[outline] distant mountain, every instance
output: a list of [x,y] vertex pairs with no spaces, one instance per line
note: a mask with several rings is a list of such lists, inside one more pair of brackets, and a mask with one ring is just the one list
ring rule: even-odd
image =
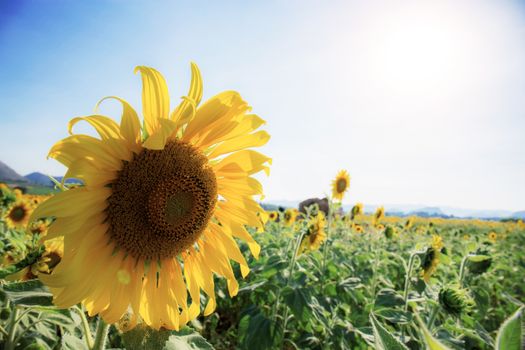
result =
[[34,172],[27,175],[25,175],[25,178],[29,180],[31,183],[40,185],[45,186],[54,186],[54,184],[50,178],[46,175],[38,172]]
[[[49,176],[38,172],[34,172],[25,176],[26,179],[31,183],[43,186],[53,187],[54,185],[53,181],[49,178]],[[73,183],[79,183],[79,181],[75,179],[68,179],[67,178],[66,183],[70,184]],[[59,176],[53,176],[57,181],[61,181],[63,177]]]
[[517,211],[519,212],[515,212],[510,215],[510,217],[518,219],[525,219],[525,211]]
[[[506,218],[521,218],[525,220],[525,211],[519,211],[514,213],[508,210],[490,210],[468,209],[455,207],[443,206],[438,207],[434,206],[427,206],[420,204],[387,204],[381,205],[365,203],[364,210],[366,214],[372,214],[380,206],[384,206],[386,215],[393,216],[408,216],[437,217],[450,218],[454,217],[459,218],[475,218],[496,220]],[[264,202],[268,205],[274,205],[286,207],[297,207],[299,200],[273,200]],[[353,206],[349,204],[345,204],[342,209],[347,213]]]
[[11,181],[22,182],[26,182],[28,181],[11,168],[4,163],[0,161],[0,181]]
[[413,211],[409,213],[409,215],[426,216],[443,216],[445,215],[441,209],[437,207],[424,207]]

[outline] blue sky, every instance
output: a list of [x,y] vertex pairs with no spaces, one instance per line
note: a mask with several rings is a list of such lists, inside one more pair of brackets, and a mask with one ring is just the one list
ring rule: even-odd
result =
[[[263,180],[268,200],[296,199],[327,194],[332,177],[343,167],[352,174],[352,186],[346,202],[427,204],[479,209],[525,210],[525,54],[525,8],[517,1],[265,1],[248,3],[241,1],[89,1],[58,0],[0,1],[0,159],[22,174],[38,171],[60,176],[65,170],[57,161],[45,159],[51,145],[66,135],[67,121],[73,117],[90,114],[99,98],[112,94],[125,98],[140,111],[140,78],[132,72],[136,65],[151,65],[163,73],[169,84],[172,102],[185,93],[189,82],[189,61],[197,61],[203,74],[205,98],[226,89],[238,90],[266,122],[272,139],[263,151],[275,159],[270,177]],[[103,111],[118,119],[118,110],[109,104]]]

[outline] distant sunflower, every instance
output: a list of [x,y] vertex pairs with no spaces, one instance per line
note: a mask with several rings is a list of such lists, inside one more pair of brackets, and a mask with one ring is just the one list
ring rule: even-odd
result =
[[488,234],[488,239],[491,243],[495,243],[497,241],[498,235],[497,236],[496,232],[492,231]]
[[360,225],[356,225],[355,224],[354,229],[357,233],[363,233],[364,231],[362,226]]
[[30,216],[32,212],[32,208],[29,203],[21,199],[19,199],[11,205],[8,209],[5,214],[5,220],[8,227],[13,228],[21,228],[26,226],[29,220]]
[[61,237],[45,241],[44,244],[45,249],[42,255],[31,265],[12,275],[8,276],[7,280],[13,281],[17,281],[19,280],[24,281],[37,278],[41,274],[50,274],[62,259],[64,250],[64,246],[63,239]]
[[322,243],[326,238],[325,230],[326,221],[323,212],[319,212],[317,215],[309,220],[307,231],[303,237],[299,251],[304,252],[308,250],[313,251],[319,249]]
[[409,217],[406,221],[404,227],[404,228],[408,230],[409,229],[413,226],[414,222],[414,218],[413,217]]
[[273,222],[277,221],[279,214],[278,216],[278,212],[274,211],[272,211],[268,213],[268,217],[270,221],[275,221]]
[[364,207],[362,203],[357,203],[357,204],[353,206],[350,212],[350,219],[353,220],[358,216],[363,214],[363,209]]
[[31,223],[28,228],[30,233],[34,235],[39,234],[37,235],[44,236],[47,231],[48,225],[45,220],[39,220]]
[[378,226],[377,225],[382,218],[384,218],[385,214],[385,211],[383,206],[377,208],[374,214],[374,215],[373,219],[374,225]]
[[297,212],[296,210],[292,208],[289,208],[285,210],[283,217],[285,226],[291,226],[295,223],[297,216]]
[[442,250],[444,246],[441,237],[437,235],[433,235],[431,246],[427,248],[422,260],[421,265],[421,273],[425,282],[429,281],[431,276],[436,270],[440,260],[441,249]]
[[343,198],[345,193],[348,189],[350,185],[350,177],[347,171],[345,170],[341,170],[333,181],[332,184],[332,197],[336,200],[337,200],[341,201]]
[[380,231],[384,230],[384,228],[385,228],[383,224],[379,224],[375,227]]
[[[249,273],[249,268],[234,238],[244,239],[255,258],[259,255],[260,247],[246,230],[245,224],[262,230],[267,215],[252,197],[262,194],[262,185],[251,176],[261,171],[268,172],[270,158],[248,148],[263,146],[270,137],[265,131],[253,132],[265,123],[259,116],[249,113],[250,107],[236,91],[221,92],[201,105],[202,81],[197,65],[191,64],[192,78],[188,95],[171,113],[167,85],[162,75],[153,68],[140,66],[135,69],[142,77],[143,128],[134,109],[120,97],[108,97],[120,103],[123,108],[120,125],[108,117],[95,115],[71,119],[68,129],[71,135],[53,146],[49,155],[69,168],[64,178],[82,179],[84,185],[60,193],[40,204],[31,218],[55,217],[48,231],[48,238],[64,236],[64,257],[52,274],[39,276],[52,290],[56,306],[67,308],[82,301],[90,315],[100,314],[107,323],[115,323],[125,314],[131,328],[139,320],[154,328],[177,329],[200,314],[201,289],[209,298],[203,314],[209,315],[215,309],[214,274],[226,277],[230,296],[236,295],[239,287],[229,259],[239,262],[243,278]],[[86,121],[96,130],[100,138],[72,134],[72,127],[80,121]]]

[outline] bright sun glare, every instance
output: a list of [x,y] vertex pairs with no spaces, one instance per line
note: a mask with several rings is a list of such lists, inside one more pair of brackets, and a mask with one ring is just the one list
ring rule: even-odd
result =
[[436,93],[440,90],[448,88],[456,83],[464,83],[467,78],[464,73],[468,71],[468,62],[475,50],[468,36],[469,31],[464,18],[456,18],[447,11],[446,15],[438,8],[431,7],[427,5],[418,4],[376,17],[368,31],[369,66],[373,67],[374,79],[377,84],[389,89],[394,89],[401,94],[424,93]]

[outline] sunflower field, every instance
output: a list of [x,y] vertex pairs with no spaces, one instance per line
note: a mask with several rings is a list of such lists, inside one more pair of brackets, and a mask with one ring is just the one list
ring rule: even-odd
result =
[[[371,213],[359,202],[345,213],[341,203],[350,188],[350,174],[340,170],[331,184],[331,196],[297,208],[264,207],[255,199],[264,193],[255,174],[268,172],[272,159],[253,150],[269,141],[269,135],[261,128],[265,123],[236,92],[225,91],[201,103],[203,85],[198,66],[191,64],[192,77],[188,94],[171,110],[166,80],[156,69],[142,66],[136,68],[142,79],[142,121],[131,105],[119,97],[103,98],[97,106],[109,98],[123,107],[120,123],[98,114],[74,118],[68,125],[69,136],[55,144],[48,155],[68,167],[65,178],[79,179],[81,184],[69,185],[55,180],[55,193],[47,196],[31,195],[5,184],[0,184],[0,349],[130,349],[386,349],[486,349],[519,350],[524,348],[525,254],[525,225],[521,220],[493,221],[386,216],[382,206]],[[93,127],[99,137],[72,133],[75,125],[82,121]]]

